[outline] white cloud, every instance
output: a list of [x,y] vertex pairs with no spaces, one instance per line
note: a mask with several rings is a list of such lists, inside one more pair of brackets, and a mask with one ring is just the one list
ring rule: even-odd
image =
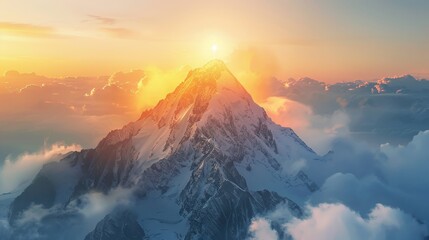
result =
[[334,153],[327,161],[307,167],[307,171],[314,174],[321,184],[321,189],[309,198],[312,203],[335,202],[340,202],[361,213],[368,212],[374,204],[380,203],[399,208],[411,214],[417,218],[427,223],[429,222],[429,210],[426,206],[429,195],[427,188],[429,181],[426,171],[429,167],[429,148],[429,130],[416,135],[408,145],[402,146],[393,146],[389,144],[382,145],[379,150],[373,150],[355,141],[346,141],[339,139],[334,144]]
[[[294,216],[291,212],[287,204],[279,204],[275,209],[265,214],[265,215],[253,218],[251,223],[249,227],[249,239],[254,240],[265,240],[278,239],[282,239],[284,234],[283,233],[278,233],[277,231],[281,230],[283,224],[288,222],[294,218]],[[275,227],[272,226],[277,226],[277,228]]]
[[378,149],[374,149],[362,142],[356,141],[350,138],[344,138],[338,137],[330,141],[328,145],[332,152],[324,157],[322,162],[318,161],[317,162],[309,160],[306,165],[305,171],[309,173],[319,184],[323,184],[326,179],[332,175],[338,173],[351,173],[359,177],[375,174],[380,171],[380,162],[385,160],[385,156],[379,153]]
[[324,154],[329,151],[331,147],[330,144],[335,138],[349,136],[349,131],[348,126],[350,122],[348,115],[344,112],[340,110],[336,111],[330,116],[324,116],[315,114],[310,107],[298,102],[281,97],[270,97],[260,104],[267,112],[270,117],[277,123],[283,126],[292,128],[313,150],[320,154]]
[[119,206],[124,206],[129,205],[133,201],[132,197],[133,189],[130,189],[118,187],[119,188],[112,189],[108,194],[104,194],[99,192],[94,192],[86,194],[78,199],[83,202],[83,207],[79,208],[79,210],[85,217],[90,218],[103,216],[109,213],[115,208]]
[[387,204],[390,206],[398,206],[399,198],[401,196],[400,192],[388,186],[373,175],[371,175],[359,178],[350,173],[335,173],[327,179],[321,188],[321,190],[315,193],[310,199],[313,204],[317,204],[325,202],[334,203],[340,202],[346,205],[350,208],[361,213],[366,213],[373,207],[375,203],[380,203]]
[[276,231],[272,229],[269,220],[262,218],[258,218],[253,220],[249,228],[250,233],[251,237],[248,239],[255,240],[274,240],[278,239],[278,236]]
[[38,223],[45,217],[54,212],[54,209],[47,209],[45,208],[41,205],[32,205],[27,210],[23,212],[19,219],[18,218],[17,224],[22,226],[23,225],[30,223]]
[[[131,207],[135,199],[132,196],[133,190],[119,187],[111,190],[108,193],[90,192],[69,203],[65,208],[61,203],[49,208],[45,208],[40,205],[32,205],[22,213],[19,219],[17,219],[13,234],[16,239],[62,239],[67,240],[84,239],[86,234],[94,229],[97,223],[101,220],[108,214],[118,208],[126,208]],[[0,219],[0,240],[12,232],[6,219]]]
[[429,130],[417,134],[409,144],[405,146],[395,146],[388,144],[381,145],[381,152],[385,154],[388,158],[388,161],[383,162],[383,169],[390,184],[402,189],[405,189],[409,192],[419,193],[420,192],[426,192],[429,185],[429,178],[427,172],[429,168]]
[[37,152],[31,153],[24,153],[14,159],[9,157],[6,158],[4,163],[0,170],[0,193],[12,191],[16,188],[27,181],[30,181],[37,173],[44,164],[49,162],[56,161],[60,160],[66,153],[73,151],[77,151],[81,149],[79,145],[72,145],[55,144],[44,148]]
[[339,239],[357,240],[364,239],[373,240],[396,239],[401,240],[406,239],[410,240],[415,239],[422,239],[425,234],[425,230],[414,218],[398,209],[391,208],[380,204],[377,204],[367,217],[363,217],[342,204],[322,204],[316,207],[309,207],[310,216],[305,219],[295,219],[285,225],[287,232],[296,240],[307,240],[318,239],[322,240],[326,239],[332,240]]

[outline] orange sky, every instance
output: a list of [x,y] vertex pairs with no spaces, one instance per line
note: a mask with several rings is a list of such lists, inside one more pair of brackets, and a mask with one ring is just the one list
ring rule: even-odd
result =
[[[269,95],[271,77],[281,79],[308,77],[327,82],[380,79],[385,76],[409,74],[429,79],[429,0],[329,0],[319,1],[273,0],[164,1],[146,0],[76,0],[72,1],[32,0],[0,1],[0,120],[0,160],[8,154],[16,154],[26,151],[35,151],[45,144],[63,141],[68,144],[77,143],[84,147],[93,147],[109,131],[137,118],[143,109],[151,107],[184,80],[189,69],[202,66],[214,57],[224,60],[235,76],[276,121],[299,130],[308,127],[308,108]],[[296,122],[289,119],[287,114],[301,117]],[[217,51],[213,54],[212,47],[216,43]]]
[[[275,0],[270,2],[253,0],[249,1],[175,1],[163,2],[151,0],[145,1],[126,0],[122,1],[107,1],[103,0],[83,1],[15,0],[0,3],[0,72],[15,70],[22,72],[35,72],[46,76],[108,75],[118,72],[155,66],[163,69],[178,68],[188,65],[196,68],[214,57],[220,58],[235,66],[240,66],[237,56],[244,51],[255,51],[268,62],[270,74],[282,78],[300,78],[306,76],[328,82],[361,79],[375,79],[391,75],[413,74],[419,77],[429,77],[429,32],[428,1],[414,0],[406,4],[396,1],[346,1],[340,0],[314,1]],[[214,56],[211,50],[213,44],[218,44],[218,52]],[[241,68],[231,67],[234,72],[244,72]]]

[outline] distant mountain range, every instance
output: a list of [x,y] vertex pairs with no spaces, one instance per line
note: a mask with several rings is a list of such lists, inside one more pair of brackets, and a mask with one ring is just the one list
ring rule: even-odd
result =
[[315,114],[326,115],[330,115],[339,110],[346,112],[349,116],[351,121],[349,126],[352,133],[369,141],[378,144],[389,142],[396,144],[405,144],[411,140],[419,131],[423,131],[429,129],[429,81],[424,79],[417,79],[410,75],[391,78],[384,78],[375,82],[357,81],[329,84],[308,78],[303,78],[298,80],[290,79],[285,81],[273,80],[280,83],[276,89],[276,94],[304,104],[310,106],[313,110]]

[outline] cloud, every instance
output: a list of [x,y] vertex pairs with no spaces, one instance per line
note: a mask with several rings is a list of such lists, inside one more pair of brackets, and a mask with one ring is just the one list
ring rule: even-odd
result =
[[262,216],[258,216],[253,218],[249,227],[249,235],[248,239],[256,240],[275,239],[281,239],[285,238],[284,223],[290,222],[294,217],[289,208],[288,204],[278,204],[275,209],[269,212]]
[[118,72],[110,76],[108,80],[108,85],[117,85],[122,88],[130,91],[133,92],[137,91],[141,86],[142,84],[146,84],[149,80],[149,78],[146,78],[146,72],[142,70],[137,69],[129,72]]
[[113,18],[100,16],[96,15],[88,15],[88,17],[89,17],[93,20],[94,20],[99,23],[105,25],[112,25],[116,23],[117,21],[117,20]]
[[313,115],[311,108],[305,105],[298,102],[281,97],[268,97],[265,101],[260,104],[267,112],[275,122],[280,124],[284,126],[290,127],[295,130],[296,129],[304,129],[310,127],[311,123],[309,117]]
[[129,112],[135,112],[138,108],[138,92],[140,88],[150,80],[146,76],[146,72],[142,70],[133,70],[129,72],[118,72],[109,77],[109,78],[104,86],[96,88],[97,87],[92,88],[89,92],[85,93],[85,103],[81,110],[82,110],[83,114],[95,115],[118,114],[123,114]]
[[9,239],[10,235],[10,228],[8,223],[6,219],[1,219],[0,217],[0,237],[4,238],[5,239]]
[[382,144],[380,150],[387,156],[388,160],[382,163],[387,180],[391,185],[401,189],[405,189],[410,192],[419,193],[427,191],[427,186],[429,186],[429,179],[427,173],[427,169],[429,169],[429,148],[428,150],[429,142],[429,129],[416,135],[409,144],[405,145],[394,146],[390,144]]
[[361,214],[340,203],[323,203],[316,205],[307,205],[306,210],[306,214],[302,217],[293,217],[290,213],[287,206],[280,204],[273,212],[253,219],[249,228],[249,239],[269,239],[271,240],[280,239],[309,240],[314,239],[370,239],[376,240],[387,239],[421,239],[428,234],[426,227],[410,215],[397,208],[392,208],[382,204],[374,204],[365,214]]
[[84,195],[78,199],[79,203],[82,207],[78,210],[87,218],[92,218],[96,217],[97,219],[105,215],[113,210],[114,208],[122,206],[126,206],[131,204],[133,200],[132,194],[134,189],[130,189],[118,187],[118,188],[113,189],[107,194],[96,192],[94,192]]
[[341,137],[347,137],[349,134],[349,128],[350,118],[346,113],[340,110],[336,111],[331,115],[321,115],[315,114],[311,108],[301,103],[282,97],[269,97],[259,104],[268,112],[266,113],[277,123],[283,126],[290,127],[315,151],[320,154],[324,154],[331,150],[332,148],[331,144],[334,139]]
[[252,47],[245,49],[236,49],[227,59],[227,63],[234,75],[244,86],[250,93],[254,99],[258,102],[262,101],[268,97],[273,96],[278,96],[277,91],[282,89],[281,83],[274,77],[278,73],[280,68],[276,56],[266,49],[263,49]]
[[[21,73],[14,71],[8,71],[4,76],[0,76],[0,82],[7,91],[0,93],[0,108],[2,113],[0,117],[0,164],[9,153],[15,156],[25,151],[37,151],[46,143],[51,144],[62,141],[66,144],[78,143],[85,148],[93,147],[111,130],[122,126],[128,122],[137,118],[141,113],[135,92],[138,87],[138,75],[144,75],[144,70],[136,70],[129,73],[114,74],[110,77],[75,77],[55,78],[42,76],[32,73]],[[94,96],[84,96],[92,91]]]
[[389,144],[382,145],[379,149],[373,149],[368,146],[352,140],[338,139],[333,143],[333,152],[324,158],[324,162],[313,164],[307,163],[304,170],[311,173],[321,183],[321,189],[309,198],[313,204],[327,202],[335,203],[340,202],[361,213],[368,212],[373,204],[380,203],[399,208],[411,214],[420,220],[429,223],[429,211],[426,206],[429,195],[427,191],[428,181],[425,169],[429,167],[427,158],[429,150],[424,146],[428,146],[429,136],[429,130],[416,135],[410,143],[404,146],[393,146]]
[[405,204],[400,204],[403,200],[400,198],[404,195],[400,191],[388,186],[377,177],[373,175],[370,175],[358,178],[354,174],[337,172],[328,177],[319,191],[309,198],[311,203],[316,205],[322,203],[340,203],[344,204],[355,211],[362,213],[367,213],[377,203],[382,203],[386,205],[398,207],[402,206],[404,210],[409,210]]
[[[357,139],[350,129],[353,116],[349,117],[350,112],[346,110],[336,110],[333,115],[316,114],[313,109],[301,103],[280,97],[269,97],[263,104],[269,115],[277,122],[283,125],[292,127],[307,144],[321,154],[331,151],[319,161],[304,159],[297,159],[287,167],[291,168],[298,166],[320,185],[320,190],[314,193],[309,199],[310,204],[333,203],[340,203],[362,214],[367,214],[375,204],[379,203],[401,209],[427,224],[429,220],[429,211],[425,205],[429,195],[425,189],[429,184],[425,169],[429,168],[429,162],[427,158],[429,150],[425,147],[429,145],[429,131],[423,131],[414,136],[410,142],[404,145],[387,144],[377,145]],[[318,83],[309,81],[310,89],[319,89]],[[412,126],[413,122],[404,122],[402,129]],[[382,112],[388,111],[380,108]]]
[[381,155],[377,150],[372,148],[363,142],[357,141],[350,138],[345,138],[339,137],[333,139],[329,144],[331,152],[324,156],[322,162],[316,162],[313,164],[307,164],[308,168],[307,171],[311,172],[313,176],[320,181],[321,180],[325,179],[333,174],[340,172],[345,173],[352,173],[359,177],[375,174],[379,171],[380,167],[381,161],[385,160],[385,156]]
[[133,38],[138,36],[138,32],[130,28],[125,27],[117,26],[118,20],[114,18],[96,15],[88,15],[91,21],[97,23],[100,27],[97,29],[108,36],[116,38]]
[[0,122],[0,164],[8,154],[15,156],[25,151],[38,151],[45,143],[52,144],[56,142],[63,142],[67,144],[77,143],[84,148],[94,147],[108,132],[138,118],[142,111],[152,107],[168,93],[174,90],[177,85],[184,80],[190,68],[186,67],[165,70],[148,66],[145,70],[139,69],[114,73],[110,76],[90,77],[69,77],[57,78],[42,76],[32,73],[20,73],[16,71],[8,71],[4,76],[0,76],[0,84],[5,90],[0,93],[0,107],[1,111]]
[[48,215],[53,213],[55,211],[52,209],[47,209],[45,208],[41,205],[33,205],[28,208],[28,209],[24,211],[16,223],[19,226],[23,226],[30,223],[35,223],[39,224],[43,218],[47,217]]
[[392,239],[396,239],[400,240],[405,239],[422,239],[426,234],[425,230],[414,218],[398,209],[388,207],[378,203],[373,210],[369,213],[367,217],[363,217],[342,204],[322,204],[315,207],[309,207],[309,217],[304,219],[295,219],[285,225],[286,230],[295,240],[326,239],[366,239],[371,240]]
[[[341,203],[362,214],[367,214],[375,204],[379,203],[401,209],[427,224],[429,220],[429,211],[425,205],[429,196],[426,189],[429,183],[425,169],[429,168],[428,154],[429,130],[418,133],[403,145],[396,145],[399,135],[412,129],[424,129],[425,125],[415,124],[428,116],[425,105],[428,84],[425,80],[417,80],[409,76],[397,78],[386,78],[376,83],[366,83],[361,81],[328,85],[310,79],[292,80],[284,83],[288,93],[283,96],[267,98],[262,104],[273,119],[283,125],[292,127],[307,144],[321,154],[331,151],[319,161],[304,159],[296,159],[291,166],[297,165],[319,184],[320,189],[310,197],[309,202],[313,204],[330,203]],[[365,127],[383,136],[375,141],[363,141],[355,129]],[[378,145],[381,139],[390,139],[393,143]],[[376,94],[371,93],[371,89],[385,89]],[[404,119],[404,115],[412,116],[409,121]],[[380,133],[383,128],[391,134]],[[397,94],[398,89],[405,94]],[[373,121],[378,118],[383,121]]]
[[49,162],[61,160],[60,159],[67,153],[80,150],[80,146],[76,145],[70,145],[68,146],[60,144],[55,144],[44,148],[37,152],[31,153],[24,153],[20,155],[15,159],[9,157],[5,159],[4,163],[0,170],[0,193],[3,193],[15,190],[19,186],[27,181],[30,181],[37,173],[43,165]]
[[109,36],[117,38],[132,38],[138,36],[138,33],[131,29],[122,27],[104,27],[99,29],[105,33]]
[[40,205],[32,205],[19,216],[12,230],[4,218],[4,226],[1,225],[3,220],[0,218],[0,238],[10,235],[15,239],[62,239],[67,240],[84,239],[86,234],[94,229],[97,223],[101,220],[108,214],[118,209],[126,209],[132,205],[134,201],[132,194],[134,190],[119,187],[111,190],[107,193],[91,192],[71,201],[67,206],[57,204],[48,209]]
[[8,22],[0,22],[0,32],[11,35],[24,37],[47,38],[57,37],[61,36],[53,27],[47,26],[28,24],[24,23]]
[[180,68],[167,69],[167,70],[155,67],[149,67],[145,69],[145,77],[140,81],[138,85],[138,89],[136,93],[138,97],[137,103],[140,109],[146,109],[154,106],[169,93],[173,91],[181,82],[183,82],[187,75],[191,69],[188,65]]
[[85,94],[86,100],[87,100],[81,109],[83,114],[92,115],[120,114],[128,112],[132,112],[136,111],[136,100],[134,95],[127,91],[127,89],[124,89],[116,85],[112,84],[113,85],[106,85],[102,88],[99,89],[93,88],[89,94]]
[[255,240],[271,240],[278,239],[278,235],[276,231],[271,228],[271,224],[270,223],[267,219],[259,218],[254,220],[253,220],[249,228],[250,233],[251,237],[248,239]]

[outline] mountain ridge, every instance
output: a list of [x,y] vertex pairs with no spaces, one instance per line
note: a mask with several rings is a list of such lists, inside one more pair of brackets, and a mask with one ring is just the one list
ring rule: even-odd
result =
[[[147,238],[160,238],[199,239],[203,236],[208,239],[244,239],[252,217],[270,210],[280,203],[287,203],[292,213],[298,216],[302,214],[299,204],[309,194],[317,189],[317,185],[303,172],[285,173],[290,161],[301,158],[316,159],[317,155],[289,128],[282,127],[271,120],[263,109],[259,107],[222,61],[214,60],[200,68],[192,70],[180,85],[154,108],[143,113],[139,119],[118,130],[111,131],[95,148],[71,154],[60,162],[44,166],[36,178],[53,184],[53,190],[40,200],[36,190],[41,185],[34,182],[27,188],[28,196],[15,198],[10,211],[9,220],[13,225],[33,204],[41,204],[44,208],[51,209],[55,206],[62,208],[82,204],[82,197],[97,190],[106,194],[117,188],[131,188],[138,208],[129,210],[136,212],[138,222]],[[111,225],[99,223],[96,232],[115,231],[101,227]],[[155,206],[159,211],[152,211]],[[171,222],[172,218],[179,220]]]

